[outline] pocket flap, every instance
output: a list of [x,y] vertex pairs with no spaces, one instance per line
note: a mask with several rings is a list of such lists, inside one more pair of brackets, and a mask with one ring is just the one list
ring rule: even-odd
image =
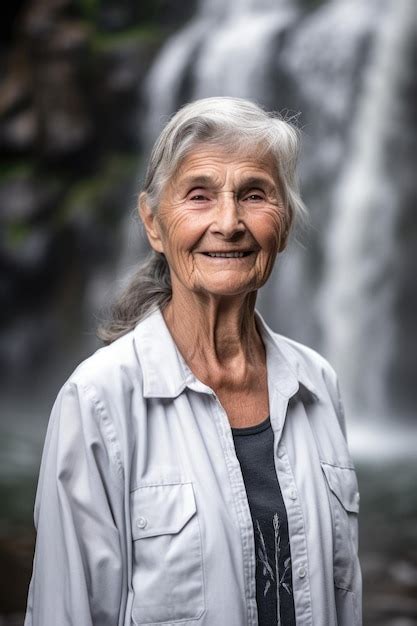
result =
[[178,533],[192,516],[196,513],[196,506],[192,483],[161,484],[140,486],[131,493],[131,512],[132,536],[134,540],[158,535]]
[[322,469],[327,480],[329,486],[331,490],[341,503],[346,510],[355,513],[359,513],[359,507],[360,495],[359,495],[357,479],[355,470],[351,468],[340,467],[321,462]]

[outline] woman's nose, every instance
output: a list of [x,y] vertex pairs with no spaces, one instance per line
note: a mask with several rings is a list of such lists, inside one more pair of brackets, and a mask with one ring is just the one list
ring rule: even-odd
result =
[[239,231],[243,232],[245,230],[245,226],[241,219],[238,200],[233,192],[224,191],[218,194],[216,206],[215,219],[213,222],[212,227],[214,231],[219,232],[225,237],[229,238]]

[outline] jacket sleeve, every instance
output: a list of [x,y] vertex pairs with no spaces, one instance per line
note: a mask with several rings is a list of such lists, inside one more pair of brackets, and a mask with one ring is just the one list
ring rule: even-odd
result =
[[52,410],[43,452],[35,503],[34,518],[37,534],[32,577],[29,589],[25,626],[115,626],[123,624],[126,582],[125,534],[123,521],[124,501],[123,478],[117,441],[110,422],[90,387],[82,388],[69,381],[61,390]]

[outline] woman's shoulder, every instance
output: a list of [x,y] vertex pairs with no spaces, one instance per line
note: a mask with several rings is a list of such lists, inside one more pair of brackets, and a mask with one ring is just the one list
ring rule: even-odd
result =
[[322,373],[325,372],[335,377],[335,371],[333,367],[327,359],[322,353],[308,345],[295,340],[291,338],[278,333],[273,333],[277,344],[286,355],[293,363],[295,365],[302,365],[312,371],[316,370]]
[[[49,431],[52,432],[57,421],[61,424],[59,429],[65,439],[68,428],[78,433],[74,440],[81,445],[94,446],[99,440],[108,451],[108,455],[113,459],[117,477],[123,476],[123,469],[121,465],[122,451],[122,441],[126,439],[124,435],[128,429],[132,433],[132,422],[134,418],[133,405],[136,412],[141,411],[143,401],[143,388],[141,367],[136,353],[135,332],[133,329],[110,344],[100,348],[80,363],[60,388],[53,406],[49,423]],[[128,442],[133,442],[133,435]]]
[[257,311],[257,320],[261,323],[262,335],[271,341],[277,349],[281,352],[283,357],[287,360],[294,371],[297,372],[301,370],[307,373],[324,375],[324,373],[332,378],[336,377],[335,371],[327,359],[317,350],[299,341],[274,331]]
[[92,388],[105,395],[121,390],[127,392],[133,384],[137,387],[142,382],[142,374],[135,344],[135,328],[111,343],[98,349],[78,365],[65,383],[74,384],[82,388]]
[[330,400],[335,409],[342,426],[344,430],[344,412],[341,404],[339,382],[337,373],[332,365],[323,354],[309,346],[293,339],[278,333],[270,331],[270,335],[273,341],[297,378],[318,397],[325,401]]
[[310,418],[316,437],[321,443],[321,452],[325,459],[331,459],[337,464],[347,467],[353,467],[347,443],[345,411],[341,395],[338,377],[334,368],[320,352],[300,342],[269,329],[269,335],[276,347],[278,356],[286,361],[287,365],[303,387],[313,394],[318,403],[313,403],[318,409],[310,413]]

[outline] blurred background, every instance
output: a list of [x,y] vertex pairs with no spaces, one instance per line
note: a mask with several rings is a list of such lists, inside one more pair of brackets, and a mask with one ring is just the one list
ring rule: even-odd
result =
[[347,414],[350,446],[356,462],[362,497],[360,548],[364,580],[364,624],[372,626],[410,626],[417,623],[417,279],[416,165],[417,147],[416,0],[41,0],[16,0],[2,9],[0,55],[0,508],[0,626],[22,626],[34,547],[33,508],[40,460],[50,409],[59,389],[79,361],[100,346],[94,331],[113,298],[148,249],[134,209],[150,145],[167,119],[182,103],[208,95],[244,96],[293,118],[304,132],[300,174],[304,198],[310,210],[310,227],[297,233],[259,298],[259,308],[275,330],[316,348],[328,358],[338,372]]

